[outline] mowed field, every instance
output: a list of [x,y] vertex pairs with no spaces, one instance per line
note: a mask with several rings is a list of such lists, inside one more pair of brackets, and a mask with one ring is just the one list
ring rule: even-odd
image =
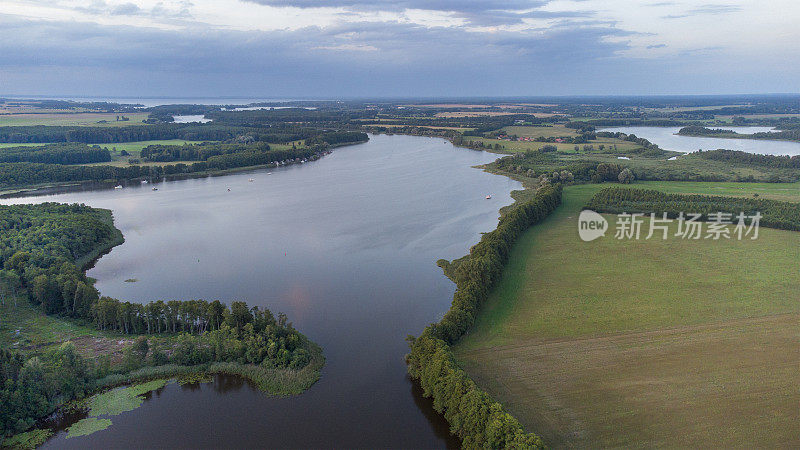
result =
[[[613,138],[599,138],[584,144],[560,143],[553,143],[530,141],[508,141],[478,137],[464,136],[466,141],[481,141],[486,145],[492,145],[499,144],[505,152],[511,153],[524,152],[528,150],[537,150],[547,145],[556,146],[559,152],[570,153],[575,153],[575,145],[582,149],[584,145],[592,145],[596,151],[601,144],[610,149],[616,144],[618,152],[628,151],[641,147],[634,143]],[[548,138],[553,137],[575,137],[579,135],[575,130],[567,128],[561,125],[547,126],[509,126],[502,129],[509,135],[516,135],[521,138],[526,137],[533,139],[540,137]]]
[[[60,113],[54,112],[52,113],[0,114],[0,126],[32,126],[36,125],[59,126],[115,126],[146,125],[141,121],[147,118],[149,113],[123,113],[76,112],[64,113]],[[116,118],[123,116],[131,120],[117,122]],[[105,121],[108,123],[97,123],[101,121]]]
[[[584,203],[603,185],[582,185],[565,188],[563,205],[553,215],[524,234],[515,246],[504,276],[480,314],[475,326],[455,348],[457,359],[476,381],[520,419],[529,431],[537,432],[553,447],[791,447],[800,446],[800,318],[800,233],[762,228],[758,240],[685,241],[680,239],[627,241],[614,239],[613,216],[609,216],[611,228],[605,237],[586,244],[577,236],[577,216]],[[711,194],[731,190],[750,196],[748,189],[761,189],[761,195],[783,197],[788,184],[768,186],[739,183],[636,183],[634,187],[667,188],[672,192]]]

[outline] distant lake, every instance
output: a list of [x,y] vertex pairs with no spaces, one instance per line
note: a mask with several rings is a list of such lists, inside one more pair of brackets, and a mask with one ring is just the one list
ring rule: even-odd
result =
[[462,257],[483,233],[496,227],[500,207],[511,203],[510,191],[521,188],[520,183],[470,167],[494,161],[499,155],[454,147],[444,139],[377,135],[367,143],[340,148],[320,160],[304,164],[217,177],[158,183],[158,192],[145,185],[5,200],[1,203],[76,202],[113,210],[117,227],[122,230],[127,241],[100,259],[88,275],[95,278],[101,294],[138,302],[175,299],[242,300],[287,314],[297,328],[323,347],[327,362],[320,381],[302,396],[276,399],[255,391],[239,378],[217,377],[214,383],[196,387],[168,385],[139,409],[114,417],[112,427],[87,437],[67,439],[62,431],[45,448],[332,448],[440,448],[458,446],[458,441],[449,435],[448,426],[407,377],[403,357],[408,351],[405,336],[418,335],[427,324],[439,320],[450,304],[455,287],[435,264],[437,259]]
[[[701,149],[706,150],[727,149],[759,154],[782,155],[800,155],[800,142],[771,140],[733,139],[706,137],[681,136],[676,133],[683,127],[651,127],[633,126],[631,127],[616,127],[599,129],[598,131],[623,132],[647,139],[663,149],[684,152],[693,152]],[[713,128],[723,128],[746,134],[773,131],[772,127],[709,127]]]

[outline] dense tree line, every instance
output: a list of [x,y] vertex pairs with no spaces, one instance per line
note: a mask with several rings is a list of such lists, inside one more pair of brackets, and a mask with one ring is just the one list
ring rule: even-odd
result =
[[688,126],[680,129],[678,134],[694,136],[719,136],[737,138],[755,139],[764,140],[789,140],[796,141],[800,140],[800,130],[791,126],[785,126],[785,129],[778,131],[760,132],[749,134],[744,134],[738,133],[733,130],[719,129],[715,129],[699,126]]
[[[250,154],[250,156],[269,153],[269,157],[257,157],[261,162],[246,165],[256,165],[296,158],[308,158],[330,146],[341,145],[367,141],[367,133],[340,131],[324,133],[305,139],[304,143],[307,148],[288,150],[271,150],[270,145],[265,142],[251,142],[247,143],[235,142],[209,142],[197,144],[173,145],[166,145],[160,144],[147,146],[140,151],[141,158],[148,161],[162,162],[181,161],[207,161],[213,157],[217,156],[239,154]],[[232,167],[239,167],[230,161],[243,160],[243,155],[230,158],[217,158],[212,161],[229,161],[224,165]]]
[[688,126],[681,128],[678,132],[679,135],[697,136],[711,136],[729,134],[737,134],[735,131],[727,129],[713,129],[701,126],[694,125],[692,126]]
[[251,130],[246,129],[212,124],[203,124],[191,123],[184,124],[137,125],[114,127],[62,126],[20,126],[0,127],[0,142],[9,143],[43,143],[66,142],[81,142],[90,144],[179,139],[200,141],[205,140],[221,141],[235,138]]
[[[236,153],[226,153],[209,156],[207,160],[187,164],[181,163],[158,166],[144,166],[136,164],[120,167],[108,165],[71,165],[28,163],[0,163],[0,187],[15,187],[53,183],[97,181],[117,181],[144,178],[158,178],[169,175],[200,173],[243,167],[318,159],[327,151],[327,147],[319,145],[309,148],[301,148],[294,150],[266,150],[270,147],[264,143],[241,144],[222,144],[212,143],[206,147],[189,145],[187,150],[202,153],[203,148],[223,148]],[[151,154],[163,161],[176,155],[180,156],[185,146],[157,146]]]
[[650,118],[649,118],[599,118],[586,121],[596,127],[612,127],[635,126],[646,126],[669,127],[684,126],[692,123],[684,120]]
[[788,230],[800,230],[800,203],[785,202],[768,199],[678,194],[666,193],[654,190],[617,188],[606,188],[596,193],[585,207],[599,212],[616,213],[654,213],[658,215],[666,212],[668,217],[675,218],[682,212],[702,214],[702,220],[708,220],[708,214],[721,212],[732,214],[734,218],[739,214],[752,215],[758,212],[762,215],[759,223],[763,226]]
[[300,107],[267,110],[269,109],[237,111],[218,111],[206,113],[206,117],[219,124],[248,127],[258,127],[268,125],[291,123],[300,124],[308,124],[318,126],[340,126],[363,119],[371,119],[376,117],[377,111],[362,109],[308,109]]
[[[580,161],[565,163],[545,152],[539,151],[528,151],[524,153],[519,153],[501,158],[493,163],[493,167],[502,171],[524,175],[531,178],[539,175],[566,172],[571,174],[570,181],[600,183],[608,181],[618,183],[620,174],[627,168],[615,163],[599,163],[590,161],[584,162]],[[636,177],[632,171],[631,175]]]
[[107,149],[80,143],[65,143],[31,147],[27,146],[0,148],[0,163],[25,162],[53,164],[81,164],[105,162],[111,161],[111,157],[110,153]]
[[160,162],[183,161],[204,161],[213,156],[250,151],[251,152],[265,152],[270,150],[269,144],[262,142],[258,142],[250,144],[226,143],[209,142],[209,143],[177,145],[164,145],[162,144],[150,145],[142,149],[140,153],[141,158],[148,161]]
[[740,151],[718,149],[720,150],[703,151],[699,151],[693,154],[704,159],[764,167],[777,168],[791,168],[800,169],[800,155],[791,156],[785,155],[768,155],[756,154]]
[[325,145],[335,146],[360,142],[365,142],[369,140],[368,134],[362,132],[348,131],[335,131],[333,132],[327,132],[311,138],[306,139],[304,143],[306,146]]
[[518,421],[503,410],[501,406],[478,388],[456,364],[449,346],[460,338],[473,324],[479,309],[500,277],[515,240],[529,227],[545,218],[561,203],[561,184],[544,186],[531,199],[516,206],[502,216],[496,229],[484,235],[479,243],[472,247],[468,256],[453,262],[455,269],[449,272],[457,286],[451,307],[440,322],[428,326],[418,338],[408,337],[411,351],[407,357],[409,374],[419,381],[425,396],[433,399],[434,408],[445,416],[451,427],[451,431],[462,439],[465,448],[543,448],[542,440],[534,434],[525,432]]

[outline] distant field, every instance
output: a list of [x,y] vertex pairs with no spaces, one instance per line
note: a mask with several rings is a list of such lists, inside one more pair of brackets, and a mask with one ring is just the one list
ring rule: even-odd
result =
[[[531,430],[541,434],[554,447],[797,447],[800,443],[800,371],[800,271],[800,233],[762,228],[757,241],[615,240],[611,229],[606,237],[586,244],[577,237],[577,214],[588,199],[604,184],[566,187],[563,206],[542,223],[525,233],[515,246],[504,276],[478,317],[476,325],[455,348],[458,359],[470,374]],[[750,185],[743,183],[647,183],[648,188],[666,187],[673,192],[713,193],[734,191],[747,195],[747,189],[763,189],[761,194],[783,196],[781,189],[795,185]]]
[[[44,113],[22,114],[0,114],[0,126],[29,126],[38,125],[61,126],[113,126],[146,125],[141,121],[147,118],[148,113],[100,113],[93,112],[89,113]],[[131,119],[127,121],[116,121],[117,116],[123,116]],[[97,123],[104,120],[109,123]]]
[[574,137],[580,135],[573,129],[567,128],[561,125],[548,126],[550,127],[540,126],[507,126],[502,129],[509,135],[516,135],[520,137],[530,137],[534,138],[539,137],[554,137],[565,136]]
[[27,146],[32,147],[46,145],[45,143],[0,143],[0,148],[16,147],[23,146]]
[[[555,145],[561,153],[575,153],[575,145],[582,149],[584,145],[591,145],[598,152],[600,144],[607,148],[612,148],[616,145],[617,151],[624,152],[641,147],[631,142],[610,138],[599,138],[585,144],[553,143],[530,141],[510,141],[464,136],[466,141],[482,141],[486,145],[492,145],[499,144],[503,151],[510,153],[523,152],[530,150],[537,150],[547,145]],[[509,126],[502,129],[509,136],[515,135],[521,138],[528,138],[535,139],[539,137],[547,138],[568,137],[575,137],[579,135],[574,129],[567,128],[562,125],[552,126]]]
[[593,146],[595,150],[599,149],[599,145],[603,145],[607,148],[612,148],[616,145],[618,151],[623,152],[633,150],[641,146],[630,142],[612,138],[599,138],[586,144],[556,143],[529,141],[507,141],[477,137],[465,136],[464,141],[478,141],[482,142],[486,145],[492,145],[499,144],[504,152],[511,153],[515,153],[524,152],[528,150],[537,150],[547,145],[555,145],[560,153],[575,153],[574,148],[576,144],[580,149],[585,145],[589,145]]
[[741,197],[752,197],[756,194],[763,198],[794,202],[800,202],[800,182],[796,183],[747,183],[725,182],[672,182],[650,181],[640,181],[630,186],[644,188],[655,189],[665,192],[674,193],[715,195]]
[[440,112],[435,114],[436,117],[445,118],[479,117],[488,116],[500,116],[516,114],[525,114],[540,118],[546,118],[555,116],[557,114],[551,113],[536,113],[516,111],[511,112],[507,111],[453,111],[451,112]]

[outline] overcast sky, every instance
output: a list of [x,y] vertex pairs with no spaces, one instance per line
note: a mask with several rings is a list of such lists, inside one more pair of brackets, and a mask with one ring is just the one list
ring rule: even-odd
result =
[[663,1],[593,0],[158,0],[1,0],[0,5],[0,94],[203,97],[215,96],[340,98],[374,96],[525,96],[610,94],[800,93],[800,3],[796,0]]

